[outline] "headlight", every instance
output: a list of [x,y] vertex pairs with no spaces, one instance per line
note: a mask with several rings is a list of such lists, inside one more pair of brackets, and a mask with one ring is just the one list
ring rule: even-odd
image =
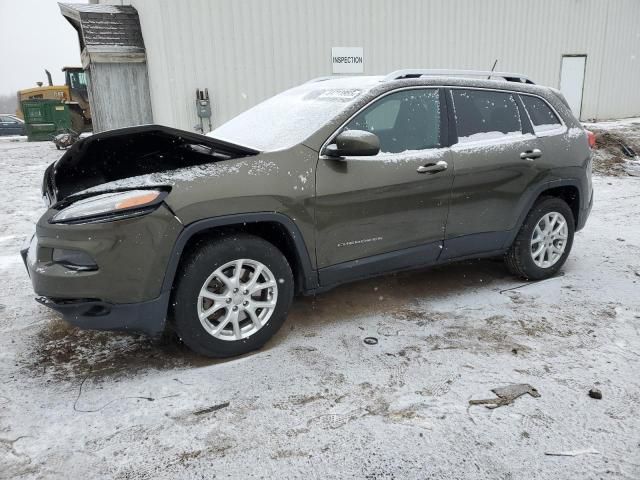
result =
[[55,214],[51,219],[51,223],[61,223],[102,222],[131,217],[148,213],[158,207],[168,192],[153,190],[131,190],[129,191],[103,194],[79,200]]

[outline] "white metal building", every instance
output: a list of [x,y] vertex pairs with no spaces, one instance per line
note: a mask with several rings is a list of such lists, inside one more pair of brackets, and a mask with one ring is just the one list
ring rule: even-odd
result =
[[[346,68],[357,74],[381,74],[402,68],[490,69],[497,59],[497,70],[523,73],[538,83],[561,89],[581,119],[604,119],[640,116],[640,0],[233,0],[92,0],[93,4],[132,5],[138,12],[145,48],[153,122],[190,130],[198,123],[195,94],[197,88],[208,89],[211,97],[213,125],[218,125],[273,94],[316,77],[334,74]],[[346,50],[331,50],[337,47],[352,47]]]

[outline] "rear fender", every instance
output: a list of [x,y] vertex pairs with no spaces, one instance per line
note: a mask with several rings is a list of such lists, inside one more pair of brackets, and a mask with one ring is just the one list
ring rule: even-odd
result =
[[[559,187],[570,186],[576,187],[580,195],[580,214],[582,213],[584,201],[581,183],[576,179],[560,179],[542,183],[531,189],[524,195],[521,203],[520,214],[514,228],[509,233],[503,246],[504,250],[510,247],[521,228],[528,214],[536,201],[544,191]],[[580,224],[580,219],[577,220],[576,225]]]

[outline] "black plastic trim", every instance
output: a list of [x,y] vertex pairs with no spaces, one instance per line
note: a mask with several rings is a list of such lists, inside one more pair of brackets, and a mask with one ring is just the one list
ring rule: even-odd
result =
[[575,229],[576,232],[584,228],[591,211],[593,204],[593,191],[592,189],[589,202],[587,206],[583,208],[580,208],[579,212],[578,221],[576,224]]
[[471,255],[482,254],[485,252],[491,252],[503,250],[506,241],[510,235],[510,231],[500,231],[498,232],[486,232],[460,236],[444,240],[444,247],[441,255],[438,261],[444,261],[467,257]]
[[47,297],[41,297],[35,298],[38,302],[60,313],[67,322],[81,328],[97,330],[112,330],[142,333],[154,338],[160,337],[164,331],[166,321],[167,307],[169,300],[169,292],[161,294],[158,298],[149,301],[126,304],[114,304],[95,299],[55,299]]
[[[520,214],[515,228],[509,231],[509,234],[506,238],[502,248],[508,248],[513,242],[533,205],[543,192],[550,189],[566,186],[573,186],[578,190],[580,197],[580,202],[582,203],[584,194],[580,182],[576,179],[561,179],[542,183],[528,192],[528,199]],[[579,230],[578,226],[582,227],[586,221],[586,218],[583,219],[585,209],[581,205],[579,209],[579,217],[576,223],[576,231]]]
[[448,146],[452,146],[458,142],[457,127],[455,116],[455,107],[453,103],[452,92],[450,88],[445,88],[446,92],[446,105],[448,121]]
[[264,222],[277,222],[287,229],[296,248],[297,259],[302,271],[302,290],[306,292],[315,290],[318,286],[318,279],[317,272],[313,269],[310,257],[302,235],[298,227],[292,219],[284,214],[273,212],[265,212],[261,213],[254,213],[227,215],[200,220],[190,224],[181,232],[173,248],[163,283],[162,292],[169,292],[173,285],[176,272],[184,249],[188,241],[197,233],[213,228]]
[[449,112],[449,103],[447,99],[448,94],[446,88],[440,86],[439,91],[440,115],[440,145],[443,147],[449,147],[452,145],[451,140],[451,133],[450,135],[451,124]]
[[319,270],[320,283],[322,288],[329,288],[339,284],[372,277],[397,271],[418,268],[436,263],[441,250],[442,242],[438,241],[405,249],[358,259],[323,268]]
[[536,135],[528,113],[520,95],[514,92],[513,96],[516,102],[518,108],[521,124],[522,133],[527,134],[531,134]]

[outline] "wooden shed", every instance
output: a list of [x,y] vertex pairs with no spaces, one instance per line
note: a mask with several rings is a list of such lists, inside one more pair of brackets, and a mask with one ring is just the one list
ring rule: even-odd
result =
[[66,4],[60,3],[61,14],[68,20],[78,33],[82,64],[87,77],[89,100],[91,106],[94,132],[153,122],[145,48],[137,11],[132,6],[119,6],[96,4]]

